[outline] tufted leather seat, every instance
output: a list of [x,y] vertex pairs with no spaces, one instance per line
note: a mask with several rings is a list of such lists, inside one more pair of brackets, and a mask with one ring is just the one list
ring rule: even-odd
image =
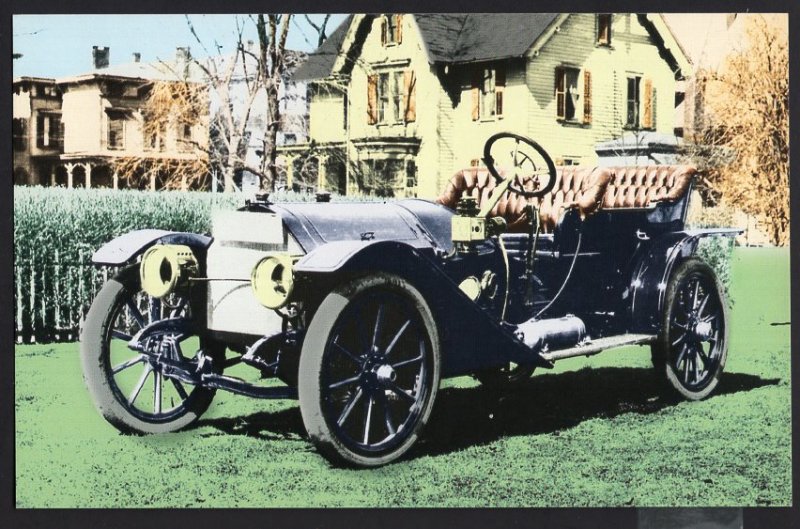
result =
[[[683,196],[697,170],[690,166],[655,166],[590,168],[577,166],[558,167],[555,184],[552,190],[544,196],[529,200],[538,208],[542,232],[553,232],[563,210],[576,207],[583,219],[600,209],[638,208],[650,206],[653,202],[677,200]],[[435,201],[454,209],[462,195],[476,198],[479,206],[491,196],[496,185],[495,181],[486,168],[470,168],[459,171],[451,178],[442,194]],[[501,216],[507,221],[509,232],[523,232],[528,230],[528,220],[524,210],[527,200],[512,192],[507,191],[490,212],[490,216]],[[528,178],[517,186],[530,191],[533,184]]]
[[[607,182],[613,177],[610,172],[602,168],[585,168],[574,166],[557,169],[556,181],[552,190],[544,196],[530,199],[530,203],[536,205],[539,212],[541,228],[545,233],[553,231],[564,208],[577,207],[584,218],[600,208]],[[452,177],[443,193],[435,201],[454,209],[462,196],[470,196],[476,198],[479,206],[492,195],[496,185],[495,181],[486,168],[472,168],[459,171]],[[509,232],[523,232],[528,230],[528,220],[524,209],[529,200],[507,190],[489,214],[492,216],[501,216],[507,221]],[[532,181],[524,178],[522,184],[518,179],[517,186],[527,190],[532,190]]]
[[673,201],[681,198],[686,191],[697,171],[694,167],[681,165],[654,165],[638,167],[610,167],[613,177],[607,186],[603,200],[603,209],[646,207],[656,201]]

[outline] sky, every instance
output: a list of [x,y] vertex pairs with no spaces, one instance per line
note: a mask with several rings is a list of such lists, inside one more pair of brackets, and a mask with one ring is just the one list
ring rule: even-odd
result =
[[[14,60],[14,77],[35,76],[58,78],[87,72],[92,69],[91,50],[93,45],[110,47],[111,65],[132,62],[132,53],[139,52],[143,61],[152,62],[174,58],[176,47],[190,46],[193,56],[201,57],[206,54],[190,32],[184,15],[15,15],[13,19],[13,48],[15,53],[22,53],[22,58]],[[695,64],[711,63],[716,64],[732,44],[725,35],[725,14],[692,14],[666,14],[666,19],[676,36]],[[223,45],[223,52],[229,51],[235,41],[236,15],[189,15],[207,49],[213,52],[214,40]],[[302,15],[295,15],[289,34],[288,46],[296,50],[311,51],[315,48],[316,36]],[[332,15],[327,32],[328,36],[346,16]],[[256,39],[253,23],[246,19],[248,30],[246,38]],[[318,23],[323,15],[310,15]]]
[[[199,58],[207,54],[190,32],[184,15],[15,15],[12,20],[13,52],[22,54],[22,58],[13,61],[14,77],[33,76],[56,78],[80,74],[92,70],[92,46],[109,47],[111,65],[133,62],[132,55],[136,52],[141,53],[141,61],[154,62],[173,58],[177,47],[189,46],[193,55]],[[215,39],[227,53],[236,41],[236,15],[189,15],[190,19],[207,49],[213,53]],[[288,48],[311,52],[316,46],[316,33],[305,21],[303,15],[294,15],[288,38]],[[327,26],[328,36],[346,15],[333,15]],[[245,38],[257,40],[253,22],[245,19],[247,30]],[[309,15],[317,23],[321,22],[323,15]]]

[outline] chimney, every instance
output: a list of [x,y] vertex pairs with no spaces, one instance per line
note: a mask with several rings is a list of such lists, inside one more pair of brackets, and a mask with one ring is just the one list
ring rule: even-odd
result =
[[139,63],[141,59],[141,53],[137,52],[134,52],[132,55],[133,62],[135,63]]
[[103,47],[93,46],[92,52],[93,64],[94,69],[100,69],[105,68],[109,66],[110,54],[109,47]]
[[188,73],[189,64],[191,56],[189,47],[177,47],[175,57],[175,68],[177,72],[181,75],[186,76]]

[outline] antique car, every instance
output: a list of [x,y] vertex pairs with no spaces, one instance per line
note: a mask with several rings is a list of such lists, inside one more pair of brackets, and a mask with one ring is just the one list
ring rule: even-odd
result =
[[[694,255],[702,236],[737,234],[733,229],[687,230],[685,222],[695,168],[684,166],[612,167],[558,167],[536,142],[512,133],[498,133],[486,141],[482,166],[458,171],[436,201],[412,199],[380,202],[336,203],[320,195],[317,203],[272,203],[266,193],[254,197],[240,209],[215,216],[211,236],[146,229],[125,234],[104,245],[92,256],[95,264],[118,267],[122,270],[101,289],[86,316],[80,344],[84,377],[99,412],[121,432],[141,434],[167,432],[187,427],[207,410],[217,389],[257,398],[298,399],[305,429],[320,452],[335,464],[369,467],[396,461],[414,445],[429,418],[442,378],[471,375],[496,392],[524,382],[536,368],[552,368],[557,361],[627,345],[649,343],[653,364],[666,389],[690,401],[705,398],[715,390],[726,361],[728,328],[726,297],[713,270]],[[237,363],[257,369],[251,381],[224,373]]]

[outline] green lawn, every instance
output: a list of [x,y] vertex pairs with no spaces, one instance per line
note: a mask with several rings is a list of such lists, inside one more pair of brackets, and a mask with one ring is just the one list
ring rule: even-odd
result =
[[525,388],[500,398],[490,396],[467,377],[445,382],[423,441],[406,460],[375,470],[344,470],[330,467],[306,439],[296,402],[260,401],[219,392],[214,405],[195,429],[174,434],[143,437],[121,436],[95,412],[82,381],[76,344],[16,346],[16,504],[20,507],[81,507],[444,506],[791,506],[789,262],[787,249],[736,249],[734,262],[731,348],[726,373],[715,396],[699,403],[675,402],[659,396],[646,348],[629,348],[586,359],[565,360],[553,372],[539,371]]

